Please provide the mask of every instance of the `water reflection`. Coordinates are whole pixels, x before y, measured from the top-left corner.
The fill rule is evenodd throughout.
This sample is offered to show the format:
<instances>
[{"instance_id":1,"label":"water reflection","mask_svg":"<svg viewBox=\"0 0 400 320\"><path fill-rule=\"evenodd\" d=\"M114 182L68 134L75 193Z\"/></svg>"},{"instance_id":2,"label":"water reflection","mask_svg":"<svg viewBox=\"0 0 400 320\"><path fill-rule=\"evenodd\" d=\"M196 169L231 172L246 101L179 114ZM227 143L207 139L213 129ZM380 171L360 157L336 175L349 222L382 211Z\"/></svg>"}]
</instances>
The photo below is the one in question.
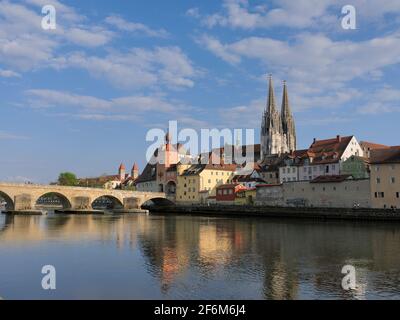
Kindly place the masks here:
<instances>
[{"instance_id":1,"label":"water reflection","mask_svg":"<svg viewBox=\"0 0 400 320\"><path fill-rule=\"evenodd\" d=\"M246 218L208 218L202 217L134 215L122 216L60 216L50 215L46 217L0 216L0 258L2 265L0 272L0 292L7 291L9 298L58 298L77 299L81 298L166 299L343 299L400 298L400 224L379 223L319 222ZM53 296L46 295L37 288L35 280L31 286L28 278L20 279L20 275L34 274L30 267L50 260L57 262L61 286ZM350 293L341 288L342 275L341 270L348 263L357 268L357 290ZM76 270L76 274L71 274L70 270Z\"/></svg>"}]
</instances>

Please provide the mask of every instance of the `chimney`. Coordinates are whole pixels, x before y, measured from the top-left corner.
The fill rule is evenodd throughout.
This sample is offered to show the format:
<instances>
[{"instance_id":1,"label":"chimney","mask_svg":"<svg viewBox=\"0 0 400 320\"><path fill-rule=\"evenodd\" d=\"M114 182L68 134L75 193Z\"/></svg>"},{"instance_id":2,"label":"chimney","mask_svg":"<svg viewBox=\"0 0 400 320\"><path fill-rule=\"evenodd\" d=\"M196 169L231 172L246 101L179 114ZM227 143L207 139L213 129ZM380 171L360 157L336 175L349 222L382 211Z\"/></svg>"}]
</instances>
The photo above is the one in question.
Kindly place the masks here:
<instances>
[{"instance_id":1,"label":"chimney","mask_svg":"<svg viewBox=\"0 0 400 320\"><path fill-rule=\"evenodd\" d=\"M315 144L317 140L315 137L313 140L313 144Z\"/></svg>"},{"instance_id":2,"label":"chimney","mask_svg":"<svg viewBox=\"0 0 400 320\"><path fill-rule=\"evenodd\" d=\"M337 141L340 142L341 142L341 136L339 135L337 135Z\"/></svg>"}]
</instances>

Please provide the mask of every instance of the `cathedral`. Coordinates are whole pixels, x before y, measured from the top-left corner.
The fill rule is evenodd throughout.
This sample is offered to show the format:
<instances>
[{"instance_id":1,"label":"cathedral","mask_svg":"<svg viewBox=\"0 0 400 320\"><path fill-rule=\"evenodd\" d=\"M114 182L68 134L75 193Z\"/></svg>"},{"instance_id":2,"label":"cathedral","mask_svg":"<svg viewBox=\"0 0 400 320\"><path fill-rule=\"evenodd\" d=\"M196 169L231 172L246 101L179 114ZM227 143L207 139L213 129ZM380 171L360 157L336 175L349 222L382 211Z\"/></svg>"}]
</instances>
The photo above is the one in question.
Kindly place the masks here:
<instances>
[{"instance_id":1,"label":"cathedral","mask_svg":"<svg viewBox=\"0 0 400 320\"><path fill-rule=\"evenodd\" d=\"M288 97L288 91L286 82L284 82L281 112L278 111L276 107L274 90L272 78L270 74L269 83L269 90L267 107L263 114L261 129L261 156L263 160L270 155L277 155L290 152L296 150L296 137L295 122L291 110Z\"/></svg>"}]
</instances>

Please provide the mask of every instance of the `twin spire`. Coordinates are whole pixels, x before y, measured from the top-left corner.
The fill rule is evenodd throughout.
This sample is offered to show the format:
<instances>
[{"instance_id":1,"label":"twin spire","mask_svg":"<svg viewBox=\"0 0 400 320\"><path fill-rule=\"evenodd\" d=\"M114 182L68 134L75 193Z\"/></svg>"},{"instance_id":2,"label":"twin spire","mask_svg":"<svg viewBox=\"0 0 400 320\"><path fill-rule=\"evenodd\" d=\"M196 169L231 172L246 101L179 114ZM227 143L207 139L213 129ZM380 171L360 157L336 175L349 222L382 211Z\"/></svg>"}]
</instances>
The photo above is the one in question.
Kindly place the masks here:
<instances>
[{"instance_id":1,"label":"twin spire","mask_svg":"<svg viewBox=\"0 0 400 320\"><path fill-rule=\"evenodd\" d=\"M296 150L296 134L295 125L289 102L287 84L285 80L283 83L283 94L281 112L278 112L276 106L274 89L272 75L269 75L269 87L267 107L264 113L261 134L261 145L263 158L269 155L285 153Z\"/></svg>"},{"instance_id":2,"label":"twin spire","mask_svg":"<svg viewBox=\"0 0 400 320\"><path fill-rule=\"evenodd\" d=\"M282 119L286 117L292 116L289 101L288 95L287 82L283 80L283 93L282 104L281 113ZM272 114L276 109L275 97L273 81L272 76L270 73L269 78L269 84L268 101L267 108L266 112Z\"/></svg>"}]
</instances>

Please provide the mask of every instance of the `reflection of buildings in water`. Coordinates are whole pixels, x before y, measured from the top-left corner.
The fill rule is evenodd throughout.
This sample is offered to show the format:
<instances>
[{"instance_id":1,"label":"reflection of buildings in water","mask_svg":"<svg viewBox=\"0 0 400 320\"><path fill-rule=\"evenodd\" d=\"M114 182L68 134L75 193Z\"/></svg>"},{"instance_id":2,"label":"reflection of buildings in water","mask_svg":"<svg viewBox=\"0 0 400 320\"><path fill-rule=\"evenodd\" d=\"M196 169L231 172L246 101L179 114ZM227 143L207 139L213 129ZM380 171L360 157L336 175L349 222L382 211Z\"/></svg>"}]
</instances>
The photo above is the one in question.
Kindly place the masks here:
<instances>
[{"instance_id":1,"label":"reflection of buildings in water","mask_svg":"<svg viewBox=\"0 0 400 320\"><path fill-rule=\"evenodd\" d=\"M138 223L138 244L147 262L147 271L155 277L159 279L162 292L166 294L177 278L184 276L185 272L189 266L191 254L190 250L193 242L197 237L194 231L196 224L190 219L187 220L171 217L152 216Z\"/></svg>"},{"instance_id":2,"label":"reflection of buildings in water","mask_svg":"<svg viewBox=\"0 0 400 320\"><path fill-rule=\"evenodd\" d=\"M266 266L264 280L264 285L263 289L265 299L278 300L285 300L289 299L292 300L298 298L299 285L298 272L291 270L278 256L277 259L273 261L269 261L267 262L273 265Z\"/></svg>"},{"instance_id":3,"label":"reflection of buildings in water","mask_svg":"<svg viewBox=\"0 0 400 320\"><path fill-rule=\"evenodd\" d=\"M226 231L222 230L218 230L217 225L213 224L208 225L204 224L200 225L199 232L199 241L198 245L199 251L199 259L201 263L206 265L213 266L226 263L230 258L232 254L232 250L233 240L231 236L232 234Z\"/></svg>"},{"instance_id":4,"label":"reflection of buildings in water","mask_svg":"<svg viewBox=\"0 0 400 320\"><path fill-rule=\"evenodd\" d=\"M10 217L7 215L2 215L0 211L0 234L8 227L10 223L8 222L7 221L7 217Z\"/></svg>"},{"instance_id":5,"label":"reflection of buildings in water","mask_svg":"<svg viewBox=\"0 0 400 320\"><path fill-rule=\"evenodd\" d=\"M7 214L6 219L5 228L0 229L0 238L3 244L8 242L13 243L26 243L46 241L50 238L56 237L68 242L72 242L81 241L87 239L100 239L100 241L110 241L115 242L116 246L120 248L127 244L131 247L135 246L136 232L135 223L130 222L126 223L126 218L122 216L104 216L82 215L66 216L62 215L52 216L8 216Z\"/></svg>"}]
</instances>

